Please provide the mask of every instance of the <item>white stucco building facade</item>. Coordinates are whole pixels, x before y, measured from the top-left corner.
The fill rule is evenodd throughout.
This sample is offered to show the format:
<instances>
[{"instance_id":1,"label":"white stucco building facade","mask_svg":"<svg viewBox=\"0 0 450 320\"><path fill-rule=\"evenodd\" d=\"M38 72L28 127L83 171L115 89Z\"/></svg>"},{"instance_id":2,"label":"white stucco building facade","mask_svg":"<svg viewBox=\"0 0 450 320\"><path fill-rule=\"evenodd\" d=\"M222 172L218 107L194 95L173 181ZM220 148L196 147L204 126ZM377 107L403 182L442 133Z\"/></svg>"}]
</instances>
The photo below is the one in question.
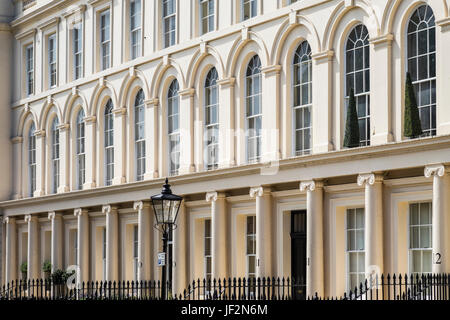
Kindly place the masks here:
<instances>
[{"instance_id":1,"label":"white stucco building facade","mask_svg":"<svg viewBox=\"0 0 450 320\"><path fill-rule=\"evenodd\" d=\"M2 220L1 244L2 284L21 277L20 266L27 261L27 278L43 278L42 264L50 260L54 269L79 265L81 280L144 280L161 278L155 255L161 250L160 235L154 228L150 196L159 193L165 177L169 177L173 192L185 197L170 247L174 290L178 292L194 279L255 276L296 277L306 284L308 294L340 296L374 270L384 273L450 272L449 162L450 155L450 60L449 0L245 0L48 0L4 1L5 20L0 25L2 76L0 102L5 116L0 121L1 168L5 171L0 187ZM412 75L424 135L413 140L404 136L405 84L407 71ZM349 149L343 146L348 93L355 90L360 130L361 147Z\"/></svg>"}]
</instances>

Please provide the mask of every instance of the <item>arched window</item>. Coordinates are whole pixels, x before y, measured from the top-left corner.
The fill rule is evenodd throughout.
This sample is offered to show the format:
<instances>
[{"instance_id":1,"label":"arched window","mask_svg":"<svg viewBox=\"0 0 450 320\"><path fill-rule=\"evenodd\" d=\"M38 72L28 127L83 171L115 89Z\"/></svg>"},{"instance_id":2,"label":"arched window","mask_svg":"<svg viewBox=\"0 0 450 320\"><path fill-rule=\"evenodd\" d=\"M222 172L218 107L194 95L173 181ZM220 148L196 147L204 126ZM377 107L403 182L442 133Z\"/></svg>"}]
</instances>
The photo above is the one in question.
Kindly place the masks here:
<instances>
[{"instance_id":1,"label":"arched window","mask_svg":"<svg viewBox=\"0 0 450 320\"><path fill-rule=\"evenodd\" d=\"M407 35L407 55L408 59L407 68L411 76L415 91L419 110L422 128L424 136L429 136L436 135L436 49L435 26L435 18L431 7L426 5L422 5L414 12L409 21Z\"/></svg>"},{"instance_id":2,"label":"arched window","mask_svg":"<svg viewBox=\"0 0 450 320\"><path fill-rule=\"evenodd\" d=\"M142 89L140 89L137 94L135 98L135 108L134 112L135 128L135 152L136 180L141 182L144 178L145 170L146 170L145 163L146 156L145 141L145 114L144 99L145 101L144 93Z\"/></svg>"},{"instance_id":3,"label":"arched window","mask_svg":"<svg viewBox=\"0 0 450 320\"><path fill-rule=\"evenodd\" d=\"M85 182L85 124L84 120L85 116L83 109L81 109L78 113L76 121L76 154L77 176L77 187L80 191L82 189Z\"/></svg>"},{"instance_id":4,"label":"arched window","mask_svg":"<svg viewBox=\"0 0 450 320\"><path fill-rule=\"evenodd\" d=\"M169 175L177 175L179 170L180 162L180 146L179 117L179 85L177 80L173 80L169 88L168 93L168 124L169 146L169 154L170 162Z\"/></svg>"},{"instance_id":5,"label":"arched window","mask_svg":"<svg viewBox=\"0 0 450 320\"><path fill-rule=\"evenodd\" d=\"M247 158L248 162L257 162L260 160L261 152L261 137L262 119L261 96L261 63L259 58L256 54L249 62L246 73L246 103L247 147Z\"/></svg>"},{"instance_id":6,"label":"arched window","mask_svg":"<svg viewBox=\"0 0 450 320\"><path fill-rule=\"evenodd\" d=\"M113 114L112 112L113 108L113 104L111 99L109 99L105 107L104 120L104 142L105 154L104 152L105 160L105 185L110 186L113 180L114 174L114 131Z\"/></svg>"},{"instance_id":7,"label":"arched window","mask_svg":"<svg viewBox=\"0 0 450 320\"><path fill-rule=\"evenodd\" d=\"M59 185L60 171L60 149L59 132L58 125L59 123L57 117L55 117L52 123L51 132L51 157L52 165L51 163L52 177L52 193L57 193Z\"/></svg>"},{"instance_id":8,"label":"arched window","mask_svg":"<svg viewBox=\"0 0 450 320\"><path fill-rule=\"evenodd\" d=\"M34 122L30 127L28 137L28 155L29 177L29 196L33 198L34 192L36 189L36 146L35 127Z\"/></svg>"},{"instance_id":9,"label":"arched window","mask_svg":"<svg viewBox=\"0 0 450 320\"><path fill-rule=\"evenodd\" d=\"M355 94L359 124L360 138L360 145L365 146L370 145L370 71L369 40L369 34L367 28L361 24L353 28L349 35L346 45L346 106L348 106L350 91L352 88Z\"/></svg>"},{"instance_id":10,"label":"arched window","mask_svg":"<svg viewBox=\"0 0 450 320\"><path fill-rule=\"evenodd\" d=\"M293 91L294 125L294 132L295 136L294 141L294 149L295 155L303 155L310 154L311 150L311 124L312 90L312 71L311 48L307 41L305 41L300 44L295 53L293 63Z\"/></svg>"},{"instance_id":11,"label":"arched window","mask_svg":"<svg viewBox=\"0 0 450 320\"><path fill-rule=\"evenodd\" d=\"M208 170L214 169L218 167L218 160L219 144L218 137L219 133L218 106L218 84L217 86L218 75L217 70L213 67L208 74L205 81L205 132L205 160Z\"/></svg>"}]
</instances>

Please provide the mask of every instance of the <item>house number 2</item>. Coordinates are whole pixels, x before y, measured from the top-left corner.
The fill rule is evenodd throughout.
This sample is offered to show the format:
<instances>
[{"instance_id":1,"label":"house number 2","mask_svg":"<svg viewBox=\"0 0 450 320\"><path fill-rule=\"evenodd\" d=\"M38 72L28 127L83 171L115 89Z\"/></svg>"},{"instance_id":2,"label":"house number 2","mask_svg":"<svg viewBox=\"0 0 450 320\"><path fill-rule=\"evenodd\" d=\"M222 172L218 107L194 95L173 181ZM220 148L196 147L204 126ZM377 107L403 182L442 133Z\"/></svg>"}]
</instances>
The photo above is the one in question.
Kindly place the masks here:
<instances>
[{"instance_id":1,"label":"house number 2","mask_svg":"<svg viewBox=\"0 0 450 320\"><path fill-rule=\"evenodd\" d=\"M434 264L439 265L441 264L441 260L442 256L440 253L436 253L435 256L436 259L435 260Z\"/></svg>"}]
</instances>

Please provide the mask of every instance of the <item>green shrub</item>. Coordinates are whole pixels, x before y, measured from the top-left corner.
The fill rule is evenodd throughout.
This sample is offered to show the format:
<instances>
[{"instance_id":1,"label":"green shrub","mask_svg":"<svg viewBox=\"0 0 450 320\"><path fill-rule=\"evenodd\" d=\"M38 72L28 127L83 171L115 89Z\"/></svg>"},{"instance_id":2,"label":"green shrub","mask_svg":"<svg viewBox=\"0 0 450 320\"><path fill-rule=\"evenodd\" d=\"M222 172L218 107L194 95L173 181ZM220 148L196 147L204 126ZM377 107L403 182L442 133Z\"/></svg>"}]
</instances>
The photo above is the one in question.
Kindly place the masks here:
<instances>
[{"instance_id":1,"label":"green shrub","mask_svg":"<svg viewBox=\"0 0 450 320\"><path fill-rule=\"evenodd\" d=\"M28 269L28 267L27 262L23 262L20 267L21 272L23 273L27 273Z\"/></svg>"},{"instance_id":2,"label":"green shrub","mask_svg":"<svg viewBox=\"0 0 450 320\"><path fill-rule=\"evenodd\" d=\"M404 125L404 136L410 138L414 138L418 137L423 134L422 130L420 117L415 94L414 89L409 71L406 76L405 95L405 102Z\"/></svg>"},{"instance_id":3,"label":"green shrub","mask_svg":"<svg viewBox=\"0 0 450 320\"><path fill-rule=\"evenodd\" d=\"M42 270L47 273L47 272L51 272L52 266L50 262L50 260L49 262L48 260L44 262Z\"/></svg>"},{"instance_id":4,"label":"green shrub","mask_svg":"<svg viewBox=\"0 0 450 320\"><path fill-rule=\"evenodd\" d=\"M358 118L356 106L356 101L353 88L350 91L349 103L347 111L346 124L344 142L344 147L351 148L360 147L360 142L359 127Z\"/></svg>"}]
</instances>

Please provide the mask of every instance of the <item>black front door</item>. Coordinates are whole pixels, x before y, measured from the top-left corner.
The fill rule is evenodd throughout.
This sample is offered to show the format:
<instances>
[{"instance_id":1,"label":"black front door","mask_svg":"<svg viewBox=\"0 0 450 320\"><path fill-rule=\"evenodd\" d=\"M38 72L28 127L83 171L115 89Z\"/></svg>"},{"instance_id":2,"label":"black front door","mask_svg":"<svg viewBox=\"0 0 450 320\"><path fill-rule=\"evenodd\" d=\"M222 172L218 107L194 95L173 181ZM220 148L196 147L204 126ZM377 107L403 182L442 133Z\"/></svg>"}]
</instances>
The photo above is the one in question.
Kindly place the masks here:
<instances>
[{"instance_id":1,"label":"black front door","mask_svg":"<svg viewBox=\"0 0 450 320\"><path fill-rule=\"evenodd\" d=\"M306 299L306 210L301 211L295 211L291 212L291 274L293 282L293 299Z\"/></svg>"}]
</instances>

